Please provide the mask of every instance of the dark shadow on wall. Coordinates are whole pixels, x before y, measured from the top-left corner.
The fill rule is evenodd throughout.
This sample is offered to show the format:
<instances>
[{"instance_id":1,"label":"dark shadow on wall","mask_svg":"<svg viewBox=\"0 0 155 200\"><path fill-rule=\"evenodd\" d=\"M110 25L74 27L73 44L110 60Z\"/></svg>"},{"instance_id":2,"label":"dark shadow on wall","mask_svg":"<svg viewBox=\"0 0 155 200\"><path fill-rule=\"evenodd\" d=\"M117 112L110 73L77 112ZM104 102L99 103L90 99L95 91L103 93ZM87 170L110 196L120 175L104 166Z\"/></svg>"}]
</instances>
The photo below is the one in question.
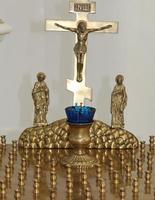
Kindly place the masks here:
<instances>
[{"instance_id":1,"label":"dark shadow on wall","mask_svg":"<svg viewBox=\"0 0 155 200\"><path fill-rule=\"evenodd\" d=\"M98 115L100 120L104 121L104 122L109 124L110 126L111 120L110 108L111 104L111 91L112 93L110 86L110 79L106 76L102 78L101 84L98 97L97 98L97 105L99 105L99 107L97 109Z\"/></svg>"},{"instance_id":2,"label":"dark shadow on wall","mask_svg":"<svg viewBox=\"0 0 155 200\"><path fill-rule=\"evenodd\" d=\"M32 120L33 112L33 103L31 95L32 89L31 78L30 73L29 75L28 73L23 75L22 82L19 89L18 94L19 101L20 105L20 115L19 126L25 128L23 127L28 128L26 127L25 126L25 125L32 126L33 120L32 122L33 118Z\"/></svg>"}]
</instances>

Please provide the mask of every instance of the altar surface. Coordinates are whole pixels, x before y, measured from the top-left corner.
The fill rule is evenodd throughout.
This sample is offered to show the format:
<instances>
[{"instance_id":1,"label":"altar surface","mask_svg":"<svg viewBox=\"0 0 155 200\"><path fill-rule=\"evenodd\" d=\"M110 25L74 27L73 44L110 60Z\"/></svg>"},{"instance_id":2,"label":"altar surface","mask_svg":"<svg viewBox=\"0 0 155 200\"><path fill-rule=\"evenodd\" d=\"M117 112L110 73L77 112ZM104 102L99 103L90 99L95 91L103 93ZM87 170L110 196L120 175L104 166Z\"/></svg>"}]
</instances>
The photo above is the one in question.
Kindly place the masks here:
<instances>
[{"instance_id":1,"label":"altar surface","mask_svg":"<svg viewBox=\"0 0 155 200\"><path fill-rule=\"evenodd\" d=\"M150 181L146 186L146 176L145 174L148 167L147 160L148 149L145 153L145 157L142 162L143 168L139 174L136 162L138 157L139 159L142 155L139 151L131 150L104 150L88 149L87 153L97 159L99 164L95 168L86 170L85 172L80 171L76 169L70 169L70 176L66 171L67 169L61 165L61 160L64 156L72 154L74 150L70 149L66 150L62 149L38 149L34 150L28 149L15 150L14 154L11 145L6 145L6 147L1 148L0 171L0 179L4 181L6 187L5 194L7 199L11 200L15 199L15 190L20 191L21 199L26 200L37 199L42 200L55 199L59 200L72 199L74 200L79 199L87 199L85 187L86 185L90 188L91 199L95 200L102 199L108 200L121 199L120 194L121 187L125 189L125 199L128 200L134 199L147 200L154 200L155 176L155 166L152 162L152 171L150 167L151 174ZM6 165L11 161L8 158L9 154L13 155L12 174L7 180L6 175ZM21 165L22 159L26 160L27 165L25 171L26 177L25 174L20 182L19 173L24 170ZM139 190L138 193L133 192L133 180L138 177L138 186ZM100 183L102 179L105 183L105 191L101 192ZM38 176L39 183L36 191L35 189L34 180L36 180L36 176ZM131 165L131 176L127 174L126 167ZM71 191L67 190L68 186L69 178L72 183ZM36 175L36 165L40 167L40 172ZM84 173L87 184L84 182L83 175ZM68 197L68 193L72 194L70 198ZM113 174L118 173L118 178ZM52 179L50 174L54 174L53 179ZM135 194L138 194L137 199ZM50 172L54 170L54 173Z\"/></svg>"}]
</instances>

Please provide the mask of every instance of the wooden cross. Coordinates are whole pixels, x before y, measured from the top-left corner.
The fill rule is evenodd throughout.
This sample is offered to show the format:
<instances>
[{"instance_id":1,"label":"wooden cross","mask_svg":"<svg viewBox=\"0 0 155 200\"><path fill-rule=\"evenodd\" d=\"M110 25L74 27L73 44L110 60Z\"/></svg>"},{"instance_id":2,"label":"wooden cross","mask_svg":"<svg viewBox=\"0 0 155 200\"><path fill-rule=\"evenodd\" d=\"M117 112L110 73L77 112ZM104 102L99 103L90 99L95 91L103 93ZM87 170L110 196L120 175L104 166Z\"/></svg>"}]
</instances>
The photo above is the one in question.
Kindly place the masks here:
<instances>
[{"instance_id":1,"label":"wooden cross","mask_svg":"<svg viewBox=\"0 0 155 200\"><path fill-rule=\"evenodd\" d=\"M90 2L90 0L74 0L70 1L70 12L76 14L76 19L75 21L71 21L51 20L46 20L46 31L67 31L55 25L56 23L69 27L76 28L79 21L83 20L87 22L87 28L97 28L102 27L107 25L111 25L112 27L108 29L105 29L98 32L111 33L116 33L118 30L118 23L116 22L101 22L89 21L88 18L88 14L92 14L96 12L96 3L94 2ZM84 103L84 99L92 100L92 89L87 87L86 86L85 81L86 61L86 57L85 55L84 62L83 70L82 74L83 80L79 83L76 79L77 75L76 56L75 57L75 65L74 76L74 80L67 80L67 90L68 90L74 93L74 98L73 103L75 106L75 103L79 105L81 103L85 104ZM77 42L77 37L76 40Z\"/></svg>"}]
</instances>

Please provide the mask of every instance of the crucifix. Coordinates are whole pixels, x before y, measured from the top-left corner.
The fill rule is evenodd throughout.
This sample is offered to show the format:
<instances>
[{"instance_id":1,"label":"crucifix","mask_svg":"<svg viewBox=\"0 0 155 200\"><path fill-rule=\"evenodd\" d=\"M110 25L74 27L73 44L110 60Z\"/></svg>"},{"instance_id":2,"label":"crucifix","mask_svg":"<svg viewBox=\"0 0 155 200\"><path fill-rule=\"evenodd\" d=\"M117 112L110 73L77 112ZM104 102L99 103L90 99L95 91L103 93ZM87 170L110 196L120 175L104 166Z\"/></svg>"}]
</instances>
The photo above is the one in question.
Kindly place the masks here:
<instances>
[{"instance_id":1,"label":"crucifix","mask_svg":"<svg viewBox=\"0 0 155 200\"><path fill-rule=\"evenodd\" d=\"M70 31L75 33L76 35L76 43L74 48L75 58L75 62L74 79L72 80L68 80L67 78L67 89L72 92L74 93L74 98L73 103L78 105L83 104L85 99L92 100L92 89L87 87L86 86L85 80L86 62L87 44L88 34L92 32L93 32L116 33L118 28L118 23L116 22L97 22L89 21L88 18L88 14L97 12L96 11L96 3L94 2L90 2L90 0L74 0L70 1L70 12L76 14L76 20L74 21L49 20L46 20L46 31Z\"/></svg>"}]
</instances>

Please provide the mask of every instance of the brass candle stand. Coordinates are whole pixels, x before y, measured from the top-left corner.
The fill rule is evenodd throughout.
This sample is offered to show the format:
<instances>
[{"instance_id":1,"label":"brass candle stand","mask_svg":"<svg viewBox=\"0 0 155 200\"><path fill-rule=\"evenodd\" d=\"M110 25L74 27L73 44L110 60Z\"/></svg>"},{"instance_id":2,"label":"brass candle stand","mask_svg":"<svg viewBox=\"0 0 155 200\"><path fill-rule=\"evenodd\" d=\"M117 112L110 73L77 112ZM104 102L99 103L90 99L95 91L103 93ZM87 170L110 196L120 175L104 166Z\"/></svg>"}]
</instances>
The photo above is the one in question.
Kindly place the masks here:
<instances>
[{"instance_id":1,"label":"brass candle stand","mask_svg":"<svg viewBox=\"0 0 155 200\"><path fill-rule=\"evenodd\" d=\"M74 168L78 168L81 169L86 168L90 168L97 164L97 160L94 158L88 155L87 156L86 149L90 143L91 139L90 138L89 132L90 128L92 125L92 123L80 124L68 123L69 127L69 141L72 146L74 149L73 154L62 159L62 164L65 165L69 165Z\"/></svg>"}]
</instances>

